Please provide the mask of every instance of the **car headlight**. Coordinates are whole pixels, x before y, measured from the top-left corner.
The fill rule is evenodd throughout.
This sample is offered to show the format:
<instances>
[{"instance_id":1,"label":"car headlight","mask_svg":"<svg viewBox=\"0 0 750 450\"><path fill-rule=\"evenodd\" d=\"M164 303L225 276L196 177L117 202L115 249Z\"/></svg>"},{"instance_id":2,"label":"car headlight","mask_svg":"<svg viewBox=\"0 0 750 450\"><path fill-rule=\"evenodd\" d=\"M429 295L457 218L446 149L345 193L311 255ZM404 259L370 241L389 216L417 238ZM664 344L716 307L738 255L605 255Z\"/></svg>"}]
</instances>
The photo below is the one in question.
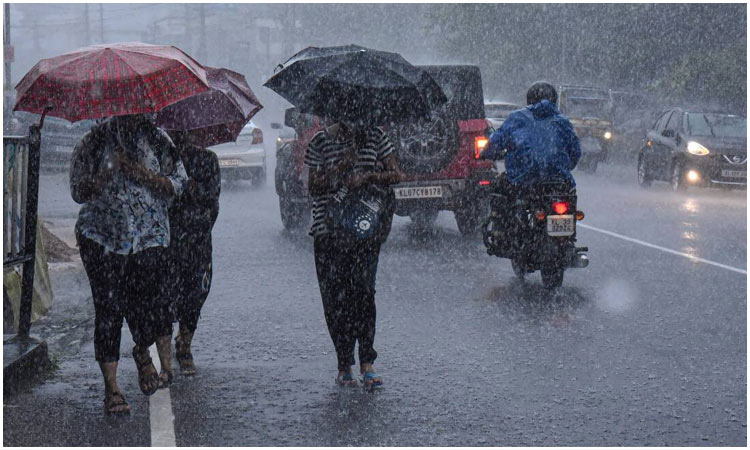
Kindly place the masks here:
<instances>
[{"instance_id":1,"label":"car headlight","mask_svg":"<svg viewBox=\"0 0 750 450\"><path fill-rule=\"evenodd\" d=\"M697 142L693 141L689 141L687 144L687 151L692 154L694 155L698 155L700 156L709 154L709 150L705 147Z\"/></svg>"},{"instance_id":2,"label":"car headlight","mask_svg":"<svg viewBox=\"0 0 750 450\"><path fill-rule=\"evenodd\" d=\"M606 131L603 136L604 138L604 139L608 140L612 138L612 133L610 131Z\"/></svg>"}]
</instances>

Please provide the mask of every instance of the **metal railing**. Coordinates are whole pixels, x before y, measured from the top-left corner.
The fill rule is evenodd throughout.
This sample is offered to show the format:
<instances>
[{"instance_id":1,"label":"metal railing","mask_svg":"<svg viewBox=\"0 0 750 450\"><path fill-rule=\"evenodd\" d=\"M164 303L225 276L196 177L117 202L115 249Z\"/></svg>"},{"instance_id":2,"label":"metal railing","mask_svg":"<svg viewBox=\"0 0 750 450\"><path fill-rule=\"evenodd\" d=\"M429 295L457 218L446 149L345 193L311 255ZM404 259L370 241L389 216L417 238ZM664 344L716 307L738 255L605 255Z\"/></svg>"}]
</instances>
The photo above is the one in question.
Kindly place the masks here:
<instances>
[{"instance_id":1,"label":"metal railing","mask_svg":"<svg viewBox=\"0 0 750 450\"><path fill-rule=\"evenodd\" d=\"M30 127L28 136L3 136L3 155L4 159L3 172L4 190L3 203L4 267L22 265L21 295L18 334L25 337L29 334L32 305L36 242L36 231L39 179L40 141L40 125L35 125Z\"/></svg>"}]
</instances>

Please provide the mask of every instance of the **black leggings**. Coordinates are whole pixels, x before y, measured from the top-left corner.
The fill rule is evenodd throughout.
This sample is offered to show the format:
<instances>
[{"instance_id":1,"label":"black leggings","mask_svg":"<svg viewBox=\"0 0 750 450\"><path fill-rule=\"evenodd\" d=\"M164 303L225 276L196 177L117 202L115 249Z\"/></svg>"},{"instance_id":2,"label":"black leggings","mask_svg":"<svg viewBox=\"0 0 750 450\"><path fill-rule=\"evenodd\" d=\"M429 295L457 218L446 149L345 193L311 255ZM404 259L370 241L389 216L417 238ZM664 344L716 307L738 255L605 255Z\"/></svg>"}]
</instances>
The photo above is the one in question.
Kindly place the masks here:
<instances>
[{"instance_id":1,"label":"black leggings","mask_svg":"<svg viewBox=\"0 0 750 450\"><path fill-rule=\"evenodd\" d=\"M165 285L168 290L166 296L173 302L175 318L179 323L180 329L192 333L196 331L202 308L209 293L212 279L212 246L210 234L200 239L179 241L175 240L168 250L169 260L166 264L170 273L169 280ZM170 335L172 330L170 325Z\"/></svg>"},{"instance_id":2,"label":"black leggings","mask_svg":"<svg viewBox=\"0 0 750 450\"><path fill-rule=\"evenodd\" d=\"M360 365L374 362L378 353L373 349L376 319L375 294L375 283L380 247L380 243L368 242L347 243L328 236L322 236L315 239L314 247L316 270L323 303L325 319L336 351L339 370L348 371L355 362L354 357L355 344L359 342L359 357Z\"/></svg>"},{"instance_id":3,"label":"black leggings","mask_svg":"<svg viewBox=\"0 0 750 450\"><path fill-rule=\"evenodd\" d=\"M95 357L98 362L118 362L123 319L126 319L134 341L139 348L146 349L155 342L156 337L167 335L171 324L168 300L161 294L161 285L165 282L164 247L153 247L131 255L124 255L108 252L99 244L81 235L77 236L82 261L89 279L95 310L95 326L94 337Z\"/></svg>"}]
</instances>

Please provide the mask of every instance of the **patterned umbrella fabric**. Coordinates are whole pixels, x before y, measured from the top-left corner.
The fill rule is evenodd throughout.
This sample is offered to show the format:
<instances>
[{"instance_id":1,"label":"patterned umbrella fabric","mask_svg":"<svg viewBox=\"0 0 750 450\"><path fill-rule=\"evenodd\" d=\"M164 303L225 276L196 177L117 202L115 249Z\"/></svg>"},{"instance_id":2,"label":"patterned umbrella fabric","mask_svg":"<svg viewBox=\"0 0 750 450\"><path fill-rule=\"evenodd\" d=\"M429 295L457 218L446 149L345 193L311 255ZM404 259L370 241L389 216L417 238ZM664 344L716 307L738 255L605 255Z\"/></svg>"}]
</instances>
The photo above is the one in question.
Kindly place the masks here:
<instances>
[{"instance_id":1,"label":"patterned umbrella fabric","mask_svg":"<svg viewBox=\"0 0 750 450\"><path fill-rule=\"evenodd\" d=\"M156 112L172 103L208 90L208 82L205 70L200 64L176 47L134 43L117 43L91 46L58 56L41 60L26 74L16 87L17 99L14 109L41 114L49 107L49 115L63 118L72 122L111 116Z\"/></svg>"},{"instance_id":2,"label":"patterned umbrella fabric","mask_svg":"<svg viewBox=\"0 0 750 450\"><path fill-rule=\"evenodd\" d=\"M189 142L202 148L235 141L242 129L262 107L259 101L250 88L244 76L231 70L206 67L207 76L210 89L168 106L158 112L155 121L157 125L169 131L187 131Z\"/></svg>"}]
</instances>

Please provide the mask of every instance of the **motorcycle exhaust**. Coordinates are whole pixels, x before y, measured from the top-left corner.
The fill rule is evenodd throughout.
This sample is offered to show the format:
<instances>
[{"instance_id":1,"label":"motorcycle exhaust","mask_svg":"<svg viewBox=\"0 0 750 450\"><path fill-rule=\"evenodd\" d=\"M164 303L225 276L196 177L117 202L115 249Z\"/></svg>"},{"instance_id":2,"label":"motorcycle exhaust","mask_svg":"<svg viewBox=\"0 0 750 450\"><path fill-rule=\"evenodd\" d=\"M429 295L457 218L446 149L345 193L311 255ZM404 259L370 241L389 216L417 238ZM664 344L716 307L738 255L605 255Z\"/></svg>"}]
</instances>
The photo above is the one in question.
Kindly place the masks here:
<instances>
[{"instance_id":1,"label":"motorcycle exhaust","mask_svg":"<svg viewBox=\"0 0 750 450\"><path fill-rule=\"evenodd\" d=\"M584 268L588 266L589 260L588 256L584 253L575 253L571 259L569 267L576 268Z\"/></svg>"}]
</instances>

